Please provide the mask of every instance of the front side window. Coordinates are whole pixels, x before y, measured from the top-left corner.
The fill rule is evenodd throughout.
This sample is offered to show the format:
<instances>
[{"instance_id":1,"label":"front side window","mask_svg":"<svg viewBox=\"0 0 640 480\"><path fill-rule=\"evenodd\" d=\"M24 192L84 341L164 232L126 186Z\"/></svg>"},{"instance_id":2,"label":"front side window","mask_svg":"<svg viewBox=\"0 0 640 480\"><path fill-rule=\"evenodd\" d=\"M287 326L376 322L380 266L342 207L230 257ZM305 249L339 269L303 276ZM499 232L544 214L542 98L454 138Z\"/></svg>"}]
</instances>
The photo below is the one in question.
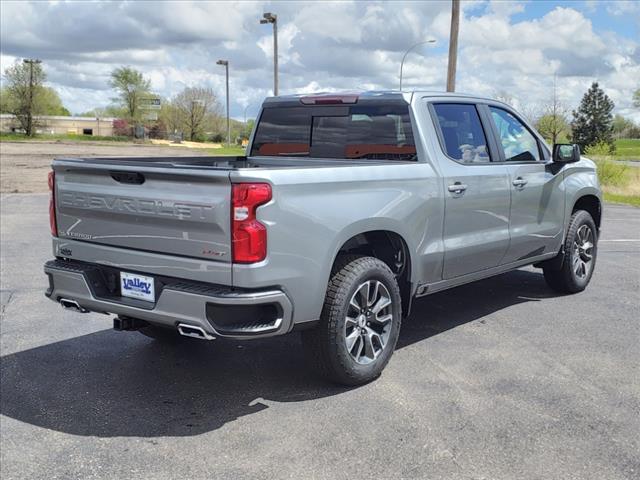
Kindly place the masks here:
<instances>
[{"instance_id":1,"label":"front side window","mask_svg":"<svg viewBox=\"0 0 640 480\"><path fill-rule=\"evenodd\" d=\"M524 161L540 161L540 154L537 141L533 134L515 117L507 111L496 107L490 107L491 115L494 123L497 129L501 145L503 149L506 161L522 162Z\"/></svg>"},{"instance_id":2,"label":"front side window","mask_svg":"<svg viewBox=\"0 0 640 480\"><path fill-rule=\"evenodd\" d=\"M490 161L486 139L475 104L433 104L442 135L443 147L449 157L463 163L486 163Z\"/></svg>"},{"instance_id":3,"label":"front side window","mask_svg":"<svg viewBox=\"0 0 640 480\"><path fill-rule=\"evenodd\" d=\"M318 158L376 159L387 160L416 160L416 151L407 103L397 103L388 105L316 106L274 107L265 109L259 121L251 151L251 155L270 156L306 156Z\"/></svg>"}]
</instances>

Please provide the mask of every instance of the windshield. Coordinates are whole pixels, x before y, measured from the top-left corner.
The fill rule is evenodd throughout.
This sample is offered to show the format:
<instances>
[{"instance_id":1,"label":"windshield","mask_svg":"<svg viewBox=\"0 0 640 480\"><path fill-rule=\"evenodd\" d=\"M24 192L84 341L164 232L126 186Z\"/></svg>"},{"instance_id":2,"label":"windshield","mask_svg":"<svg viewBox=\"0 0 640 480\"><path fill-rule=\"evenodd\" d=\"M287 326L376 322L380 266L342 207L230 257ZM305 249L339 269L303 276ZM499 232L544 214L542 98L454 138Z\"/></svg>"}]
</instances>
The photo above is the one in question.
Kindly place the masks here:
<instances>
[{"instance_id":1,"label":"windshield","mask_svg":"<svg viewBox=\"0 0 640 480\"><path fill-rule=\"evenodd\" d=\"M416 152L407 103L399 103L391 105L313 106L301 106L265 108L260 118L252 146L251 156L305 156L321 158L416 160Z\"/></svg>"}]
</instances>

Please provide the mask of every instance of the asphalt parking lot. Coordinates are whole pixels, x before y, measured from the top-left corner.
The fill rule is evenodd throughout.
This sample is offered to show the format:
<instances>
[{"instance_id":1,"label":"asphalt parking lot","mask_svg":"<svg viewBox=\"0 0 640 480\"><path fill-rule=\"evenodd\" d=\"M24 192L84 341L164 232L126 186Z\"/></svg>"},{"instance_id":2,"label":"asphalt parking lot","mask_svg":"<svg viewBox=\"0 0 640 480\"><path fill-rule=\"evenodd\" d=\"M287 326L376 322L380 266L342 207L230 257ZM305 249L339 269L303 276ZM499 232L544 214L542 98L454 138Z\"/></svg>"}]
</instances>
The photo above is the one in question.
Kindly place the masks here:
<instances>
[{"instance_id":1,"label":"asphalt parking lot","mask_svg":"<svg viewBox=\"0 0 640 480\"><path fill-rule=\"evenodd\" d=\"M587 479L638 479L640 470L640 208L607 205L595 276L587 292L561 297L547 288L539 270L524 269L421 299L402 329L398 350L380 379L366 386L350 390L326 384L308 372L297 335L247 343L186 341L174 346L161 345L137 333L113 332L109 316L66 312L42 296L47 284L41 265L51 257L46 194L10 194L1 196L2 319L0 325L0 477L4 480L23 478L216 478L272 478Z\"/></svg>"}]
</instances>

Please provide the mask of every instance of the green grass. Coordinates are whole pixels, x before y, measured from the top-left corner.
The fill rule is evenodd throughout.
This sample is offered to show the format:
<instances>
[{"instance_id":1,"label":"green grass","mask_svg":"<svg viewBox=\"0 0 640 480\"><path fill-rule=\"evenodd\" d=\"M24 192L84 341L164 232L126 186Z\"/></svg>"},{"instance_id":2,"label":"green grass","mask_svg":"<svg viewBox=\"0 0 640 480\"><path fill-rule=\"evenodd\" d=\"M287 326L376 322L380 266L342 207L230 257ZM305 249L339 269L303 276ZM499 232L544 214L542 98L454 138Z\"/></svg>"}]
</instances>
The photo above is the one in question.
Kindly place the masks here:
<instances>
[{"instance_id":1,"label":"green grass","mask_svg":"<svg viewBox=\"0 0 640 480\"><path fill-rule=\"evenodd\" d=\"M636 206L640 206L640 167L631 166L618 160L635 161L640 161L640 139L618 139L616 143L616 151L613 155L608 153L608 148L605 144L589 147L585 153L587 157L595 161L599 180L604 194L604 199L609 202L622 203Z\"/></svg>"},{"instance_id":2,"label":"green grass","mask_svg":"<svg viewBox=\"0 0 640 480\"><path fill-rule=\"evenodd\" d=\"M630 169L638 167L629 166L623 163L619 163L612 159L614 157L608 156L610 157L593 158L597 166L598 177L601 185L622 188L626 187L631 181Z\"/></svg>"},{"instance_id":3,"label":"green grass","mask_svg":"<svg viewBox=\"0 0 640 480\"><path fill-rule=\"evenodd\" d=\"M615 161L611 155L607 157L594 159L597 165L598 177L604 193L604 197L605 201L617 203L622 203L640 207L640 167L631 166Z\"/></svg>"},{"instance_id":4,"label":"green grass","mask_svg":"<svg viewBox=\"0 0 640 480\"><path fill-rule=\"evenodd\" d=\"M600 144L588 147L584 153L588 158L597 159L605 159L631 161L640 161L640 139L619 139L614 141L616 149L614 154L609 154L607 144Z\"/></svg>"},{"instance_id":5,"label":"green grass","mask_svg":"<svg viewBox=\"0 0 640 480\"><path fill-rule=\"evenodd\" d=\"M71 141L75 142L96 141L121 142L128 142L133 141L130 137L122 136L105 136L83 135L57 134L39 134L33 137L28 137L23 134L6 132L2 132L0 135L0 141L24 142L37 141Z\"/></svg>"},{"instance_id":6,"label":"green grass","mask_svg":"<svg viewBox=\"0 0 640 480\"><path fill-rule=\"evenodd\" d=\"M21 134L6 132L1 132L0 135L0 141L24 141L28 139L25 135Z\"/></svg>"},{"instance_id":7,"label":"green grass","mask_svg":"<svg viewBox=\"0 0 640 480\"><path fill-rule=\"evenodd\" d=\"M623 160L640 161L640 139L619 139L615 141L616 148L615 159L618 160Z\"/></svg>"},{"instance_id":8,"label":"green grass","mask_svg":"<svg viewBox=\"0 0 640 480\"><path fill-rule=\"evenodd\" d=\"M227 147L215 148L206 149L207 153L213 156L244 156L246 152L245 147L231 146Z\"/></svg>"},{"instance_id":9,"label":"green grass","mask_svg":"<svg viewBox=\"0 0 640 480\"><path fill-rule=\"evenodd\" d=\"M621 194L611 193L604 191L604 198L605 202L626 204L638 207L640 207L640 195L627 195Z\"/></svg>"}]
</instances>

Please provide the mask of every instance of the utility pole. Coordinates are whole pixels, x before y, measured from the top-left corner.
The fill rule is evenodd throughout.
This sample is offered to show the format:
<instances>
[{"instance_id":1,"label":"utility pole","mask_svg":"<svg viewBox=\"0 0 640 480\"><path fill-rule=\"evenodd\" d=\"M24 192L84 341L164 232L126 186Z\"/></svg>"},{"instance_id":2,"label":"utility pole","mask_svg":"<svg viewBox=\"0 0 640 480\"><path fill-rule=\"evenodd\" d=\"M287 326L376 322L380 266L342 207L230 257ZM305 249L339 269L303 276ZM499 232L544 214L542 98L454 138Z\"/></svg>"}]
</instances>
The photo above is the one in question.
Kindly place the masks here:
<instances>
[{"instance_id":1,"label":"utility pole","mask_svg":"<svg viewBox=\"0 0 640 480\"><path fill-rule=\"evenodd\" d=\"M448 61L447 84L447 92L455 92L456 65L457 61L458 36L459 26L459 22L460 0L452 0L452 7L451 24Z\"/></svg>"},{"instance_id":2,"label":"utility pole","mask_svg":"<svg viewBox=\"0 0 640 480\"><path fill-rule=\"evenodd\" d=\"M216 63L219 65L225 66L226 74L226 111L227 133L227 147L231 146L230 145L230 127L229 104L229 62L226 60L218 60Z\"/></svg>"},{"instance_id":3,"label":"utility pole","mask_svg":"<svg viewBox=\"0 0 640 480\"><path fill-rule=\"evenodd\" d=\"M23 62L29 66L29 100L27 116L27 130L26 132L27 136L33 136L33 101L34 79L33 72L34 64L39 64L42 62L37 59L24 59Z\"/></svg>"},{"instance_id":4,"label":"utility pole","mask_svg":"<svg viewBox=\"0 0 640 480\"><path fill-rule=\"evenodd\" d=\"M267 24L271 23L273 26L273 33L274 55L274 96L278 96L278 55L278 44L277 21L277 15L270 13L264 13L263 17L260 21L260 24Z\"/></svg>"}]
</instances>

